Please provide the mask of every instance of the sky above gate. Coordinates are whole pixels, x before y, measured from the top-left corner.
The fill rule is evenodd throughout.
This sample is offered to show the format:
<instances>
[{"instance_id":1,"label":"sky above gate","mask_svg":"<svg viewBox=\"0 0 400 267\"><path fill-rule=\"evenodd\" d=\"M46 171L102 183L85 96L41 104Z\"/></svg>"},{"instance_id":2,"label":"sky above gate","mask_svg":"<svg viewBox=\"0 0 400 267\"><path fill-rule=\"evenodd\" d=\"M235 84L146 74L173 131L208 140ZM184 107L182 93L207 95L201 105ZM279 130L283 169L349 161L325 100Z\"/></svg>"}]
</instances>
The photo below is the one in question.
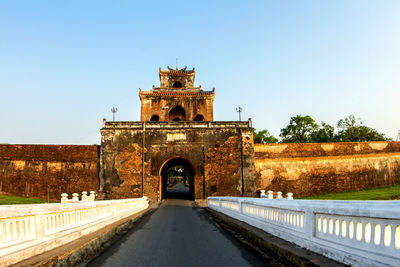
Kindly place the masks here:
<instances>
[{"instance_id":1,"label":"sky above gate","mask_svg":"<svg viewBox=\"0 0 400 267\"><path fill-rule=\"evenodd\" d=\"M214 116L217 121L238 120L235 107L243 107L242 118L251 118L256 129L267 129L276 137L294 115L311 115L318 123L322 121L336 126L337 121L352 114L363 119L365 124L395 139L400 127L400 0L278 1L32 1L2 1L0 3L0 143L87 144L99 144L102 118L112 119L111 107L118 107L117 120L132 121L140 120L139 88L150 90L153 84L159 86L158 69L176 65L176 57L180 66L196 67L196 84L209 91L215 86Z\"/></svg>"}]
</instances>

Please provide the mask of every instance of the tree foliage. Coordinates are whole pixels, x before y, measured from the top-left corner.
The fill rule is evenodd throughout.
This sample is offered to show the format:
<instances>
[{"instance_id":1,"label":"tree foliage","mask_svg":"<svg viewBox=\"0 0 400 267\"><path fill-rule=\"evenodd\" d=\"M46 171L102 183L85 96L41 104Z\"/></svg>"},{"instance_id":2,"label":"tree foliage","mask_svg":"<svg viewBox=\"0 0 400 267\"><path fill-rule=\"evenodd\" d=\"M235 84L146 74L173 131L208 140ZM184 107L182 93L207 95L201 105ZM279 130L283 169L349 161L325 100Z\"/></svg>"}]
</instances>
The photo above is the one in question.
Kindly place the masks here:
<instances>
[{"instance_id":1,"label":"tree foliage","mask_svg":"<svg viewBox=\"0 0 400 267\"><path fill-rule=\"evenodd\" d=\"M282 143L301 143L312 142L312 136L314 132L318 129L318 124L316 124L314 120L308 115L304 116L298 115L294 117L291 117L289 125L281 130L280 136L283 138Z\"/></svg>"},{"instance_id":2,"label":"tree foliage","mask_svg":"<svg viewBox=\"0 0 400 267\"><path fill-rule=\"evenodd\" d=\"M382 133L377 132L376 130L366 126L364 126L362 120L359 118L356 119L354 115L349 115L347 118L339 120L337 127L340 129L337 135L337 140L341 142L350 142L373 141L381 141L390 140Z\"/></svg>"},{"instance_id":3,"label":"tree foliage","mask_svg":"<svg viewBox=\"0 0 400 267\"><path fill-rule=\"evenodd\" d=\"M312 143L313 142L319 143L322 142L335 142L336 140L335 130L333 126L330 125L323 122L321 122L321 126L311 134Z\"/></svg>"},{"instance_id":4,"label":"tree foliage","mask_svg":"<svg viewBox=\"0 0 400 267\"><path fill-rule=\"evenodd\" d=\"M265 130L257 131L259 132L254 131L254 143L264 144L265 143L277 143L278 141L278 139L276 138L267 131L269 130L263 129Z\"/></svg>"},{"instance_id":5,"label":"tree foliage","mask_svg":"<svg viewBox=\"0 0 400 267\"><path fill-rule=\"evenodd\" d=\"M305 116L298 115L291 118L289 125L282 129L281 130L282 143L296 143L317 142L315 143L324 142L351 142L374 141L383 141L390 140L384 134L364 125L361 119L357 118L353 115L349 115L347 118L339 120L337 124L338 130L337 134L334 127L322 121L320 127L309 115Z\"/></svg>"},{"instance_id":6,"label":"tree foliage","mask_svg":"<svg viewBox=\"0 0 400 267\"><path fill-rule=\"evenodd\" d=\"M180 166L174 166L172 167L167 170L167 174L169 177L172 176L182 176L184 172L184 167Z\"/></svg>"}]
</instances>

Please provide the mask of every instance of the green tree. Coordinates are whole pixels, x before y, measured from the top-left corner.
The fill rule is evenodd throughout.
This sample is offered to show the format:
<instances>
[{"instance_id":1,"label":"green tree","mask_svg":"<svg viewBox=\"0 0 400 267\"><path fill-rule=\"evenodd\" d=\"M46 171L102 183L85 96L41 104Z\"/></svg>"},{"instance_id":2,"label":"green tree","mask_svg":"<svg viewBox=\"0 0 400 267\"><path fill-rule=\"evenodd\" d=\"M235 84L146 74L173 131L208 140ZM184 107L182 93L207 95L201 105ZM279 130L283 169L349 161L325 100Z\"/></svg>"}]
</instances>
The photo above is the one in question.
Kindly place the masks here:
<instances>
[{"instance_id":1,"label":"green tree","mask_svg":"<svg viewBox=\"0 0 400 267\"><path fill-rule=\"evenodd\" d=\"M294 117L291 117L289 125L281 130L280 136L283 138L282 143L301 143L312 142L312 136L314 132L318 130L318 126L312 118L308 115L304 116L298 115Z\"/></svg>"},{"instance_id":2,"label":"green tree","mask_svg":"<svg viewBox=\"0 0 400 267\"><path fill-rule=\"evenodd\" d=\"M369 127L365 126L360 118L357 118L353 115L349 115L347 118L339 120L337 125L340 130L337 135L337 140L343 142L352 142L373 141L383 141L390 140L384 134L377 131Z\"/></svg>"},{"instance_id":3,"label":"green tree","mask_svg":"<svg viewBox=\"0 0 400 267\"><path fill-rule=\"evenodd\" d=\"M265 129L257 132L254 129L254 143L262 144L267 143L277 143L278 141L278 139L276 138L268 132L269 131Z\"/></svg>"},{"instance_id":4,"label":"green tree","mask_svg":"<svg viewBox=\"0 0 400 267\"><path fill-rule=\"evenodd\" d=\"M174 177L178 176L182 176L184 172L184 168L181 166L176 166L169 168L167 171L168 176L172 176Z\"/></svg>"},{"instance_id":5,"label":"green tree","mask_svg":"<svg viewBox=\"0 0 400 267\"><path fill-rule=\"evenodd\" d=\"M314 131L311 135L312 142L318 142L316 143L327 142L335 142L336 140L335 130L333 126L330 125L325 123L326 122L321 122L321 126L318 130Z\"/></svg>"}]
</instances>

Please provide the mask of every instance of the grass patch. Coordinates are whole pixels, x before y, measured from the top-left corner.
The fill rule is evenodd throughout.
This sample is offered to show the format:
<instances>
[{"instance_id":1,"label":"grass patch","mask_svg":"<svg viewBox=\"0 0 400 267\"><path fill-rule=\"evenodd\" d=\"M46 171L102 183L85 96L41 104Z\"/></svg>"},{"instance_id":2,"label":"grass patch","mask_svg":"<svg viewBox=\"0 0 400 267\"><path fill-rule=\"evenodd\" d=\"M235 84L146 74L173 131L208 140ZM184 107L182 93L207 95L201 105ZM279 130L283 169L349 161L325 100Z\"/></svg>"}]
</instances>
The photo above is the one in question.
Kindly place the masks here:
<instances>
[{"instance_id":1,"label":"grass patch","mask_svg":"<svg viewBox=\"0 0 400 267\"><path fill-rule=\"evenodd\" d=\"M38 198L29 198L16 196L0 194L0 205L17 204L34 204L47 203L47 200ZM50 199L50 203L54 203L59 201L51 200Z\"/></svg>"},{"instance_id":2,"label":"grass patch","mask_svg":"<svg viewBox=\"0 0 400 267\"><path fill-rule=\"evenodd\" d=\"M395 199L400 200L400 184L395 186L387 187L362 190L328 194L324 194L312 196L302 197L299 199L304 199L327 200L391 200Z\"/></svg>"}]
</instances>

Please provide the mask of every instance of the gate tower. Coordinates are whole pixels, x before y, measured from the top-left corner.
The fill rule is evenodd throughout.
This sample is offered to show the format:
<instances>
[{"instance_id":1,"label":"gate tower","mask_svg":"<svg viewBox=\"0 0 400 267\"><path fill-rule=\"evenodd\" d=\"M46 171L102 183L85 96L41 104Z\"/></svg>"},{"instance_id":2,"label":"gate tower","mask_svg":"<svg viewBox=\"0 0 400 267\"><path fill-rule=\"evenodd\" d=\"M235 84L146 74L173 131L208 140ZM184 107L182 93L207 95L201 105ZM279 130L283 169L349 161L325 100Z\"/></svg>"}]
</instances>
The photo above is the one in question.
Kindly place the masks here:
<instances>
[{"instance_id":1,"label":"gate tower","mask_svg":"<svg viewBox=\"0 0 400 267\"><path fill-rule=\"evenodd\" d=\"M213 104L215 89L208 91L203 91L201 86L195 87L195 69L173 69L168 66L167 70L159 69L160 86L147 91L138 90L141 103L141 121L116 122L103 120L101 151L101 188L104 198L128 198L146 196L153 200L159 200L171 196L175 197L183 195L170 193L181 188L187 188L183 197L191 199L205 198L212 195L251 196L255 195L256 189L256 176L254 162L253 128L250 120L242 122L229 122L225 121L217 122L213 120Z\"/></svg>"},{"instance_id":2,"label":"gate tower","mask_svg":"<svg viewBox=\"0 0 400 267\"><path fill-rule=\"evenodd\" d=\"M214 89L211 91L203 91L201 87L194 87L195 69L187 70L187 66L181 70L169 68L166 70L159 69L160 87L154 87L149 91L142 91L141 88L139 94L141 101L141 121L213 121L213 111Z\"/></svg>"}]
</instances>

